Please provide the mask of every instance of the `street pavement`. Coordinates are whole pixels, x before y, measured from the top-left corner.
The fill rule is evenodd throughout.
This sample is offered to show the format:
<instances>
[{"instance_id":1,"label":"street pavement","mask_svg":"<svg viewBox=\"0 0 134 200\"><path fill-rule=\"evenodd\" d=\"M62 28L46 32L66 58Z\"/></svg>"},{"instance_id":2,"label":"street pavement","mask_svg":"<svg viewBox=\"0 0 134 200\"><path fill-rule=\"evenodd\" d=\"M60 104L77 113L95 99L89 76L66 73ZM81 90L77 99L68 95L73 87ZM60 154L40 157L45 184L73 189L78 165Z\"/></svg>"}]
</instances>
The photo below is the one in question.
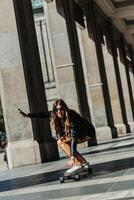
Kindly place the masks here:
<instances>
[{"instance_id":1,"label":"street pavement","mask_svg":"<svg viewBox=\"0 0 134 200\"><path fill-rule=\"evenodd\" d=\"M89 147L85 148L79 148L79 150L85 157L90 163L93 169L93 175L82 179L79 181L68 181L61 184L59 181L59 177L63 175L65 168L66 159L61 152L61 159L57 161L35 165L31 165L10 170L0 171L0 200L45 200L49 199L60 200L130 200L134 200L134 134L128 134L122 137L104 142L96 146Z\"/></svg>"}]
</instances>

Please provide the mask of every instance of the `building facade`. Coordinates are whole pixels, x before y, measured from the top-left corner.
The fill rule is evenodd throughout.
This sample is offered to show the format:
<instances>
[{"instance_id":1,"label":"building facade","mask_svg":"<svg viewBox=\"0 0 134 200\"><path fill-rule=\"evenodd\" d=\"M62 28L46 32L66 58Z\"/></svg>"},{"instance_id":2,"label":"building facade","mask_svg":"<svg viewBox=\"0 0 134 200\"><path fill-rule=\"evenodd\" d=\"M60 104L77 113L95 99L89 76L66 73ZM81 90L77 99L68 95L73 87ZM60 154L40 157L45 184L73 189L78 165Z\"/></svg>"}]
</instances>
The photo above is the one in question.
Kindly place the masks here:
<instances>
[{"instance_id":1,"label":"building facade","mask_svg":"<svg viewBox=\"0 0 134 200\"><path fill-rule=\"evenodd\" d=\"M127 8L126 6L133 8L134 4L119 4L118 1L100 1L86 0L80 1L68 0L57 0L35 1L25 0L1 0L0 5L2 11L0 14L0 78L0 92L3 110L5 125L8 141L7 152L9 168L59 159L58 151L56 143L53 139L53 134L49 123L49 119L41 120L31 120L21 117L17 109L18 107L27 112L35 112L51 110L52 104L56 98L61 97L67 102L68 106L76 110L92 122L96 129L96 140L94 144L114 138L120 137L126 134L134 132L134 40L132 26L131 31L129 26L124 34L119 18L123 17L119 11L116 15L109 13L118 10L119 6ZM127 26L134 21L134 18L126 21Z\"/></svg>"}]
</instances>

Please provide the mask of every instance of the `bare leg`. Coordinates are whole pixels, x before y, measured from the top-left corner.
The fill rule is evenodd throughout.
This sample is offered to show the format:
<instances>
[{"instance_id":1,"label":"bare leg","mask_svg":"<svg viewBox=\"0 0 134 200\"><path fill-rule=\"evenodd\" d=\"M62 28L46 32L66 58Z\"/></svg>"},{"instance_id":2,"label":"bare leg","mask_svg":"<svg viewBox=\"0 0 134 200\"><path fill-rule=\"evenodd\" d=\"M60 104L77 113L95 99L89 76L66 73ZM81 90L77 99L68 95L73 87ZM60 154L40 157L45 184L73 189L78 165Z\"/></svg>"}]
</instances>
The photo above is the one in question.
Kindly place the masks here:
<instances>
[{"instance_id":1,"label":"bare leg","mask_svg":"<svg viewBox=\"0 0 134 200\"><path fill-rule=\"evenodd\" d=\"M66 138L68 139L64 138L63 139L59 139L57 142L57 144L65 153L69 158L70 156L70 148L71 138ZM75 156L75 158L74 163L77 164L83 164L87 162L85 158L78 152L77 152ZM86 137L82 140L78 139L78 143L82 143L90 140L92 139L88 136Z\"/></svg>"},{"instance_id":2,"label":"bare leg","mask_svg":"<svg viewBox=\"0 0 134 200\"><path fill-rule=\"evenodd\" d=\"M57 141L57 145L64 151L66 155L70 158L70 142L72 141L67 141L67 143L65 139L60 139ZM74 160L75 164L81 164L81 160L79 160L80 156L78 155L75 156L75 162Z\"/></svg>"},{"instance_id":3,"label":"bare leg","mask_svg":"<svg viewBox=\"0 0 134 200\"><path fill-rule=\"evenodd\" d=\"M65 142L65 140L63 139L59 139L57 142L58 147L59 147L64 151L68 158L69 156L70 158L70 144Z\"/></svg>"}]
</instances>

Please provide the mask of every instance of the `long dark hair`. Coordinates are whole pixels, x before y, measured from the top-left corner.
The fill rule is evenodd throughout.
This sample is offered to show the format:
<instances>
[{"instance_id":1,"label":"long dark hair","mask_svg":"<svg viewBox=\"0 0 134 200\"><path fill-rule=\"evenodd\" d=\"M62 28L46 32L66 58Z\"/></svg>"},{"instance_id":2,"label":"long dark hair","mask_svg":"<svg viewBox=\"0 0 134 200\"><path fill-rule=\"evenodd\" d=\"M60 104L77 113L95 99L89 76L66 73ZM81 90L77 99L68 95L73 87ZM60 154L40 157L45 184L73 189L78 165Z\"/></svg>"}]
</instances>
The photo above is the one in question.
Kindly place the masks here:
<instances>
[{"instance_id":1,"label":"long dark hair","mask_svg":"<svg viewBox=\"0 0 134 200\"><path fill-rule=\"evenodd\" d=\"M70 111L68 107L64 101L64 100L60 98L61 99L58 99L54 102L52 111L51 116L51 124L54 128L56 132L57 135L62 136L63 132L67 134L70 134L71 125L70 116ZM57 105L60 105L64 111L64 119L62 119L64 122L64 129L63 131L63 127L61 127L61 121L59 117L58 117L56 113L56 109Z\"/></svg>"}]
</instances>

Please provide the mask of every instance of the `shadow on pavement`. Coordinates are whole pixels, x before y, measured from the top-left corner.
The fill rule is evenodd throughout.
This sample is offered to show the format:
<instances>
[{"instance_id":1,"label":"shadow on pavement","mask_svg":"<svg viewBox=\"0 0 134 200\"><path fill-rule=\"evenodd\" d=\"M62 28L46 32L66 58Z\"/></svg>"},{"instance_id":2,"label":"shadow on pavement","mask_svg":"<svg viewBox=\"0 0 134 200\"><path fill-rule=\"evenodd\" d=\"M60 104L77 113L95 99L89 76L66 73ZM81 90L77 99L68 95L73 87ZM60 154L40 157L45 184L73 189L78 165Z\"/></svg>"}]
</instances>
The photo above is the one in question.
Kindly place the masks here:
<instances>
[{"instance_id":1,"label":"shadow on pavement","mask_svg":"<svg viewBox=\"0 0 134 200\"><path fill-rule=\"evenodd\" d=\"M58 170L44 173L40 174L23 177L12 179L1 181L0 182L0 192L7 191L15 189L23 188L25 187L32 186L40 184L48 183L56 181L58 181L60 176L62 176L65 170L61 169L63 170ZM92 166L94 174L93 174L92 178L106 174L110 174L110 173L118 171L123 170L134 167L134 157L130 158L127 158L114 161L106 162L98 164L96 164Z\"/></svg>"}]
</instances>

